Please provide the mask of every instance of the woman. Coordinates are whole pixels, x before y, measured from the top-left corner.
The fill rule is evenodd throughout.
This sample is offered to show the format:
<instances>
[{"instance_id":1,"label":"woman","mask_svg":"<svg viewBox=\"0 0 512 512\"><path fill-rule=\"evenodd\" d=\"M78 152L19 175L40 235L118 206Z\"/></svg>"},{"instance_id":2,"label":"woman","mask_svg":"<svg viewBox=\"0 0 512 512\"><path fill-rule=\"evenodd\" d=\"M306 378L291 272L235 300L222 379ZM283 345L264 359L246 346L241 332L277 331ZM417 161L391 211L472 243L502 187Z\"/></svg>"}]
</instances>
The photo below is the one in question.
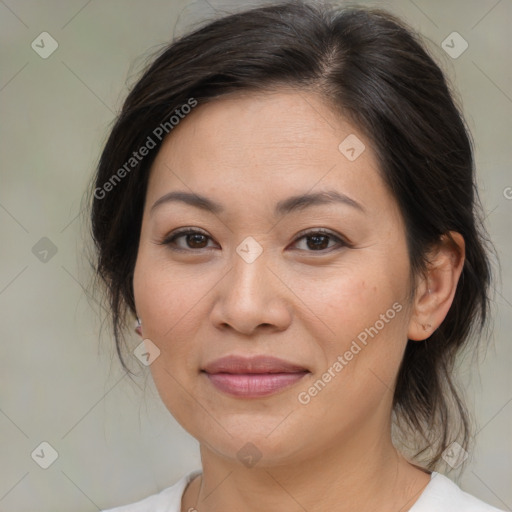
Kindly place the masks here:
<instances>
[{"instance_id":1,"label":"woman","mask_svg":"<svg viewBox=\"0 0 512 512\"><path fill-rule=\"evenodd\" d=\"M409 29L385 12L355 8L347 9L290 2L242 12L214 21L172 43L149 67L128 96L104 149L96 176L92 209L92 230L98 253L98 271L109 292L117 349L123 365L122 332L128 313L136 316L142 341L135 354L150 369L161 398L172 415L200 444L202 466L159 494L115 511L228 511L232 510L383 511L497 511L466 493L434 469L443 461L458 468L466 457L470 432L466 412L451 379L455 356L487 319L490 270L478 216L471 141L441 72Z\"/></svg>"}]
</instances>

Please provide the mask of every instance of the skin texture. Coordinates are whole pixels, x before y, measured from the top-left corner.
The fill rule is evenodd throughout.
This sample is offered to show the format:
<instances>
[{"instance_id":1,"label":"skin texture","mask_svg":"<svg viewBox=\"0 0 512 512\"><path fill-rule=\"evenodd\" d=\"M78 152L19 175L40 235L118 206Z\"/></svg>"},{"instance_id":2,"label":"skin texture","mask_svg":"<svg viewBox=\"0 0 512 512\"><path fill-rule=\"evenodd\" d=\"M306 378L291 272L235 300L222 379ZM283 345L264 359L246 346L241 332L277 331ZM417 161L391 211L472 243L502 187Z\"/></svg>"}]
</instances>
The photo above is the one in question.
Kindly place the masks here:
<instances>
[{"instance_id":1,"label":"skin texture","mask_svg":"<svg viewBox=\"0 0 512 512\"><path fill-rule=\"evenodd\" d=\"M410 300L410 270L403 221L395 201L382 180L370 141L346 120L340 119L316 94L282 89L271 92L230 95L198 107L171 132L158 153L150 174L134 280L135 301L144 339L149 339L162 351L150 368L162 401L179 423L200 442L203 473L188 486L183 499L182 511L194 507L201 512L228 510L263 511L275 510L404 511L410 508L429 481L429 475L400 456L391 443L390 422L394 383L408 338L423 342L444 318L452 302L464 257L464 241L454 233L455 244L443 240L432 254L430 272L415 279L415 298ZM279 357L307 368L310 373L293 385L269 397L244 399L227 395L217 390L200 370L207 363L230 354L245 356L265 354ZM403 307L306 405L297 399L343 355L362 331L374 325L395 303ZM276 203L293 195L334 190L358 202L363 210L339 203L312 206L277 218L272 214ZM221 204L225 211L214 214L180 202L165 202L150 210L157 200L172 190L201 194ZM264 250L254 262L248 264L235 250L247 236L252 236ZM352 133L366 145L361 155L352 162L339 150L338 145ZM174 230L185 227L194 228L208 236L198 239L178 238L174 246L161 243ZM245 466L236 455L248 441L256 446L262 458L252 467ZM314 234L318 227L333 233L319 249L299 232ZM336 238L348 240L349 245L340 244Z\"/></svg>"}]
</instances>

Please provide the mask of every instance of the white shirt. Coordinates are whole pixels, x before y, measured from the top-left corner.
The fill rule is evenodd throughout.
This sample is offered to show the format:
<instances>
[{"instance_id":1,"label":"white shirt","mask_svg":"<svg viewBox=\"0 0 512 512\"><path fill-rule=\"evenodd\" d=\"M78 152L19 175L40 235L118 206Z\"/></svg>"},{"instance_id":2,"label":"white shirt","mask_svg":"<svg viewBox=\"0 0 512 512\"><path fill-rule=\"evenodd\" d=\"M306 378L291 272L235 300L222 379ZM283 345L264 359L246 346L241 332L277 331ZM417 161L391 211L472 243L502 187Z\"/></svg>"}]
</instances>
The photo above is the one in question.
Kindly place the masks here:
<instances>
[{"instance_id":1,"label":"white shirt","mask_svg":"<svg viewBox=\"0 0 512 512\"><path fill-rule=\"evenodd\" d=\"M460 489L456 484L440 473L432 472L430 481L418 499L409 512L504 512L485 503ZM195 470L181 478L178 482L158 493L135 503L102 511L106 512L181 512L181 506L182 496L188 484L203 471Z\"/></svg>"}]
</instances>

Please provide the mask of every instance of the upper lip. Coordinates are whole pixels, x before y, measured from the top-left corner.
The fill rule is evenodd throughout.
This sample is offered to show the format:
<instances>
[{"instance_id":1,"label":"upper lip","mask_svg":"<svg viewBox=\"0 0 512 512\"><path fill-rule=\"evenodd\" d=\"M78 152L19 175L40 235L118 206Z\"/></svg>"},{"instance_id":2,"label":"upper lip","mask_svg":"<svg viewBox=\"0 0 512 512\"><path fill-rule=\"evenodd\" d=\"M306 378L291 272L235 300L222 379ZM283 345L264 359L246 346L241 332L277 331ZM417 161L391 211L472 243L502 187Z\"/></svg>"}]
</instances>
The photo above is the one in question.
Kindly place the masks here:
<instances>
[{"instance_id":1,"label":"upper lip","mask_svg":"<svg viewBox=\"0 0 512 512\"><path fill-rule=\"evenodd\" d=\"M231 355L223 357L205 365L202 370L210 374L221 373L244 374L281 373L288 373L307 372L308 370L300 365L289 362L285 360L269 356L262 355L249 357L244 357Z\"/></svg>"}]
</instances>

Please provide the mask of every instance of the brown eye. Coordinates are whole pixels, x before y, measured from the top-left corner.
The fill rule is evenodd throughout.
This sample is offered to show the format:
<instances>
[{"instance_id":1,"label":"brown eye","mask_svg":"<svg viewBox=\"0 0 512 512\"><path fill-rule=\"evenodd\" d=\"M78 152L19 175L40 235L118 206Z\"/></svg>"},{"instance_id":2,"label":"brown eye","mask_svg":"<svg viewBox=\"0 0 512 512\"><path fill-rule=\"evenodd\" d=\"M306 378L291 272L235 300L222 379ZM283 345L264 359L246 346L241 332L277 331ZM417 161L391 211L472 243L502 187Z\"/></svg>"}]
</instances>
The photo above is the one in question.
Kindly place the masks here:
<instances>
[{"instance_id":1,"label":"brown eye","mask_svg":"<svg viewBox=\"0 0 512 512\"><path fill-rule=\"evenodd\" d=\"M204 248L207 243L207 237L202 234L199 233L195 234L189 234L185 235L185 239L187 244L190 248Z\"/></svg>"},{"instance_id":2,"label":"brown eye","mask_svg":"<svg viewBox=\"0 0 512 512\"><path fill-rule=\"evenodd\" d=\"M340 237L328 231L320 230L315 231L311 231L308 233L304 233L296 239L295 245L299 245L299 242L306 241L299 249L310 252L316 252L327 251L334 248L348 247L350 244L345 241Z\"/></svg>"},{"instance_id":3,"label":"brown eye","mask_svg":"<svg viewBox=\"0 0 512 512\"><path fill-rule=\"evenodd\" d=\"M173 249L178 250L198 250L208 248L208 242L212 238L202 232L194 229L184 229L172 233L163 240L160 244L169 246Z\"/></svg>"},{"instance_id":4,"label":"brown eye","mask_svg":"<svg viewBox=\"0 0 512 512\"><path fill-rule=\"evenodd\" d=\"M308 240L307 244L308 248L316 250L316 249L320 249L321 250L327 248L329 243L329 239L330 237L326 235L315 235L306 237Z\"/></svg>"}]
</instances>

